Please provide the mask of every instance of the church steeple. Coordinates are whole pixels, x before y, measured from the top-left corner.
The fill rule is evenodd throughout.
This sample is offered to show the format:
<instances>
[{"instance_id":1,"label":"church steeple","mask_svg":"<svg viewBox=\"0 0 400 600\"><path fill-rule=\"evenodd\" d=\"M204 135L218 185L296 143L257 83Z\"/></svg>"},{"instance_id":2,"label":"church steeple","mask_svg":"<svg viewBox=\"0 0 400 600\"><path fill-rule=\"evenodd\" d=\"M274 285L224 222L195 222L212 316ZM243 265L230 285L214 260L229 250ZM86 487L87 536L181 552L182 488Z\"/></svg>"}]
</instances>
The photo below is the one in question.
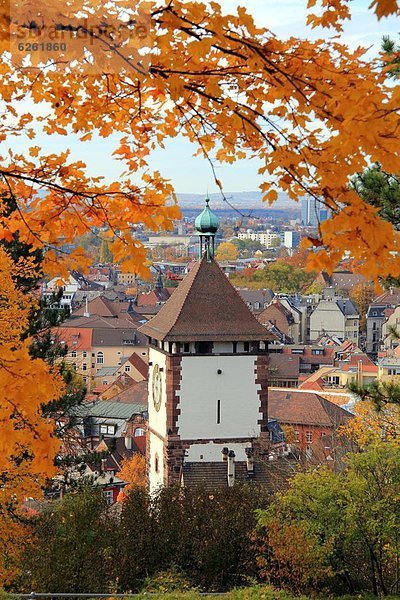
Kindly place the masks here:
<instances>
[{"instance_id":1,"label":"church steeple","mask_svg":"<svg viewBox=\"0 0 400 600\"><path fill-rule=\"evenodd\" d=\"M219 221L217 216L211 210L209 206L210 198L205 198L206 205L202 212L197 217L195 220L196 235L199 235L200 245L200 255L202 258L204 250L206 252L208 262L214 257L215 247L215 235L219 226Z\"/></svg>"}]
</instances>

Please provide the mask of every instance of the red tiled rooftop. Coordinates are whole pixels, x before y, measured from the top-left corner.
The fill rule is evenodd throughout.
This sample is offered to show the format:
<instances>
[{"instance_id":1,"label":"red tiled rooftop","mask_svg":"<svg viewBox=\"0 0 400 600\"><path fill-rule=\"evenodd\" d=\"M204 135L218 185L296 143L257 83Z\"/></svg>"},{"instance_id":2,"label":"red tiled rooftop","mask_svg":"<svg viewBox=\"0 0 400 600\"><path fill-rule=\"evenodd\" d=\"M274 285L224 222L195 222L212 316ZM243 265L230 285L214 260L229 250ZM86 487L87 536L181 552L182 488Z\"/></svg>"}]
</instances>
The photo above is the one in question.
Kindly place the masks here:
<instances>
[{"instance_id":1,"label":"red tiled rooftop","mask_svg":"<svg viewBox=\"0 0 400 600\"><path fill-rule=\"evenodd\" d=\"M92 328L87 328L83 329L74 327L59 327L52 330L53 333L59 342L63 342L68 347L69 351L86 351L91 349L92 343Z\"/></svg>"},{"instance_id":2,"label":"red tiled rooftop","mask_svg":"<svg viewBox=\"0 0 400 600\"><path fill-rule=\"evenodd\" d=\"M353 416L349 412L330 402L318 394L313 392L287 391L270 388L268 395L268 408L269 418L275 419L282 424L320 426L338 426L346 423Z\"/></svg>"}]
</instances>

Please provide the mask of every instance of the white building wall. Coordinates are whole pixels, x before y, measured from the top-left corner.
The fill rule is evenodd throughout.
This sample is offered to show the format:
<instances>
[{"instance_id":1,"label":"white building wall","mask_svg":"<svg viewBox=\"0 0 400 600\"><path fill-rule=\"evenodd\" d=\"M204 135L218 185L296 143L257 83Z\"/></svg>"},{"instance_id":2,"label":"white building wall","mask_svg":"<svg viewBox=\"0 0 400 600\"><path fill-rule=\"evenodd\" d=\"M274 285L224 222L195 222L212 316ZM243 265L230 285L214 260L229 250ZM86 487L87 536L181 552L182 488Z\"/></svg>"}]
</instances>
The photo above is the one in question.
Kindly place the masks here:
<instances>
[{"instance_id":1,"label":"white building wall","mask_svg":"<svg viewBox=\"0 0 400 600\"><path fill-rule=\"evenodd\" d=\"M155 430L160 436L165 437L167 433L166 394L166 355L150 346L149 351L149 372L148 395L149 430L147 434L149 437L149 485L151 494L163 485L164 463L164 444L162 439L150 431ZM153 392L152 387L153 371L156 364L162 369L162 397L160 410L156 411L153 400ZM156 472L156 456L158 459L158 469Z\"/></svg>"},{"instance_id":2,"label":"white building wall","mask_svg":"<svg viewBox=\"0 0 400 600\"><path fill-rule=\"evenodd\" d=\"M149 438L149 483L150 493L154 492L163 485L164 463L164 445L163 441L151 432L148 432ZM156 458L158 461L158 468L156 472Z\"/></svg>"},{"instance_id":3,"label":"white building wall","mask_svg":"<svg viewBox=\"0 0 400 600\"><path fill-rule=\"evenodd\" d=\"M345 317L335 302L327 300L321 300L313 312L310 317L310 339L313 340L317 339L321 333L326 332L333 335L337 335L341 339L345 339Z\"/></svg>"},{"instance_id":4,"label":"white building wall","mask_svg":"<svg viewBox=\"0 0 400 600\"><path fill-rule=\"evenodd\" d=\"M163 437L165 437L167 432L166 396L166 355L154 348L150 347L149 350L149 367L148 400L149 427L154 430ZM153 371L156 364L162 369L162 397L160 410L156 411L153 400L152 379L153 381Z\"/></svg>"},{"instance_id":5,"label":"white building wall","mask_svg":"<svg viewBox=\"0 0 400 600\"><path fill-rule=\"evenodd\" d=\"M179 393L179 404L180 414L178 420L179 434L182 439L241 438L250 437L257 437L260 433L260 426L257 422L261 419L260 406L260 399L257 393L260 387L255 381L256 377L255 373L256 359L254 355L246 356L197 356L182 357L182 378ZM219 399L221 419L217 424L217 403ZM218 375L218 369L223 372Z\"/></svg>"}]
</instances>

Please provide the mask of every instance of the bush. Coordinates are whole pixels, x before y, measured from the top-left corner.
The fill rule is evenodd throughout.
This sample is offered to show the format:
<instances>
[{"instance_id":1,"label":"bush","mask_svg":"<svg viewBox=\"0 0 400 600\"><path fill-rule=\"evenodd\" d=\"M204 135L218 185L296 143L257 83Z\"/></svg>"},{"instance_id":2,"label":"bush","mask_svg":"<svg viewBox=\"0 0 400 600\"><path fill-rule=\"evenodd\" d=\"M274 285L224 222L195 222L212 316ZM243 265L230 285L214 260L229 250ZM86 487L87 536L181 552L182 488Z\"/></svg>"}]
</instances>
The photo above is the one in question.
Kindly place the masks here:
<instances>
[{"instance_id":1,"label":"bush","mask_svg":"<svg viewBox=\"0 0 400 600\"><path fill-rule=\"evenodd\" d=\"M15 583L15 588L48 592L137 592L143 588L184 590L193 588L192 582L204 591L222 591L246 584L250 578L256 578L257 568L251 535L256 525L256 509L267 507L270 501L269 493L255 486L236 486L211 495L202 489L186 488L163 488L157 495L151 496L143 489L136 487L128 493L118 516L106 506L100 495L88 490L65 496L63 500L33 520L33 540L24 559L22 578Z\"/></svg>"},{"instance_id":2,"label":"bush","mask_svg":"<svg viewBox=\"0 0 400 600\"><path fill-rule=\"evenodd\" d=\"M196 589L183 573L178 568L174 567L170 569L170 570L158 573L150 577L146 578L142 590L143 592L152 593L168 593L177 592L181 593L191 591L196 591Z\"/></svg>"}]
</instances>

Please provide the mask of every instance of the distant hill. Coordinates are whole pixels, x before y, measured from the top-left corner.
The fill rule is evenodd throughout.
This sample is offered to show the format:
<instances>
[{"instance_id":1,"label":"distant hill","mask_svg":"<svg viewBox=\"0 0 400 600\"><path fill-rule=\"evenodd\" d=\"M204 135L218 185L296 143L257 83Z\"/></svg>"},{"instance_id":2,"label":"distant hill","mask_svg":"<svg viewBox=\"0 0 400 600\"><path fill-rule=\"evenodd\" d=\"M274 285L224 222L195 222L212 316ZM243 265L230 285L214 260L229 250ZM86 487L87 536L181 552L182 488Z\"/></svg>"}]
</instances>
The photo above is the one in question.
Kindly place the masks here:
<instances>
[{"instance_id":1,"label":"distant hill","mask_svg":"<svg viewBox=\"0 0 400 600\"><path fill-rule=\"evenodd\" d=\"M225 195L231 204L238 208L261 208L286 209L300 208L300 205L289 199L285 193L278 193L278 199L271 207L262 201L262 194L258 191L250 191L248 192L225 192ZM205 194L177 194L180 206L183 208L201 208L204 204ZM223 200L220 194L217 193L209 195L213 208L227 208L227 204Z\"/></svg>"}]
</instances>

